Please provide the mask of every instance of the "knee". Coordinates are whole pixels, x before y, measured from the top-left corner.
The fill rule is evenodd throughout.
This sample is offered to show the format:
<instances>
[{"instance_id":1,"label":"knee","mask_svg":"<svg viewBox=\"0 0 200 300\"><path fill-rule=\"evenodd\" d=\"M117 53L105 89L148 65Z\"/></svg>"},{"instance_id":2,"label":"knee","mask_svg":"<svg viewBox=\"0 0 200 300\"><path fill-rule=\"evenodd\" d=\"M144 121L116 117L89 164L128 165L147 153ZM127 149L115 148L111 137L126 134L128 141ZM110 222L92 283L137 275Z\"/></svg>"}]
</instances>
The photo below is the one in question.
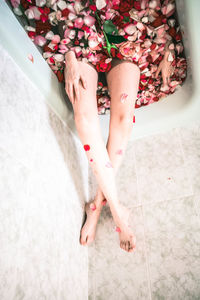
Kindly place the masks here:
<instances>
[{"instance_id":1,"label":"knee","mask_svg":"<svg viewBox=\"0 0 200 300\"><path fill-rule=\"evenodd\" d=\"M95 123L94 122L94 118L90 113L86 111L81 111L83 112L78 112L74 113L74 119L77 127L79 127L83 130L86 129L86 131L88 127L91 127L91 124Z\"/></svg>"},{"instance_id":2,"label":"knee","mask_svg":"<svg viewBox=\"0 0 200 300\"><path fill-rule=\"evenodd\" d=\"M114 117L111 121L112 123L113 121L114 126L118 127L119 128L125 133L123 134L130 133L132 131L133 125L133 116L129 114L118 114L118 115Z\"/></svg>"}]
</instances>

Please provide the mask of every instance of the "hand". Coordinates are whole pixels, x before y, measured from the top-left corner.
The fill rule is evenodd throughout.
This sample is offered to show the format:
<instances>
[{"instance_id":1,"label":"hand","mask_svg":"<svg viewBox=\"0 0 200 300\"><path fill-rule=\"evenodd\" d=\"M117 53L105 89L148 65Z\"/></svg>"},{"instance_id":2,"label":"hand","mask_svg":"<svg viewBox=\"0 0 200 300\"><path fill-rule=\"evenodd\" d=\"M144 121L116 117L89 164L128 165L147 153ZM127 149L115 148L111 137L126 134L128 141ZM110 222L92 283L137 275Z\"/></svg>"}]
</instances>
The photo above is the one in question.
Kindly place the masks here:
<instances>
[{"instance_id":1,"label":"hand","mask_svg":"<svg viewBox=\"0 0 200 300\"><path fill-rule=\"evenodd\" d=\"M80 97L79 86L79 80L84 88L86 89L86 81L82 76L80 73L79 68L80 68L77 60L74 56L66 55L66 59L64 71L65 83L65 88L66 92L68 95L71 103L74 104L75 104L75 98L77 102Z\"/></svg>"},{"instance_id":2,"label":"hand","mask_svg":"<svg viewBox=\"0 0 200 300\"><path fill-rule=\"evenodd\" d=\"M171 61L168 61L168 56L170 53L170 51L167 51L164 56L163 60L160 63L156 72L155 77L156 79L161 71L162 75L162 76L164 87L168 86L170 82L170 78L174 73L174 68L171 64Z\"/></svg>"}]
</instances>

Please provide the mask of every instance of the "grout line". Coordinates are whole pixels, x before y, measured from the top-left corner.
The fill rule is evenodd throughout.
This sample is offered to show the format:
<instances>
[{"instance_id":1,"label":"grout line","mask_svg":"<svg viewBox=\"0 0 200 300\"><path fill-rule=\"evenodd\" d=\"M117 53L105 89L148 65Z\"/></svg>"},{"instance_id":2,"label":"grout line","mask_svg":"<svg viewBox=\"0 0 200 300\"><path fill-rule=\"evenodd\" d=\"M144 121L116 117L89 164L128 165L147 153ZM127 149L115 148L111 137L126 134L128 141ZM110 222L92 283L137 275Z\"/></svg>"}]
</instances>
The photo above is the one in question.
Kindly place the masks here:
<instances>
[{"instance_id":1,"label":"grout line","mask_svg":"<svg viewBox=\"0 0 200 300\"><path fill-rule=\"evenodd\" d=\"M135 147L133 151L133 156L135 165L136 177L137 186L137 190L139 201L141 204L137 207L141 207L142 216L143 222L143 235L144 245L145 263L147 275L148 288L149 294L149 300L152 300L151 289L152 291L151 286L150 269L149 262L146 249L147 249L146 244L146 238L145 231L146 233L145 226L145 220L143 206L141 199L139 186L139 182L137 168L137 163L136 158Z\"/></svg>"}]
</instances>

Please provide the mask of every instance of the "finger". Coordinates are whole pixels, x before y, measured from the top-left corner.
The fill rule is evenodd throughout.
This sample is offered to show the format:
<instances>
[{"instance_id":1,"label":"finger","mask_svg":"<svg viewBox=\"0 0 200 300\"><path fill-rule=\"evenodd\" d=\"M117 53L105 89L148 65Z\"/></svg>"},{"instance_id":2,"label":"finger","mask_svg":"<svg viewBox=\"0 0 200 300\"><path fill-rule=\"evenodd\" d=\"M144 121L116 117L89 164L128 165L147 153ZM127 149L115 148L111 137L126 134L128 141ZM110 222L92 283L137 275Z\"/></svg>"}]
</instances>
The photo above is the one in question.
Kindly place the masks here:
<instances>
[{"instance_id":1,"label":"finger","mask_svg":"<svg viewBox=\"0 0 200 300\"><path fill-rule=\"evenodd\" d=\"M170 81L169 77L166 78L167 84L168 86L170 82Z\"/></svg>"},{"instance_id":2,"label":"finger","mask_svg":"<svg viewBox=\"0 0 200 300\"><path fill-rule=\"evenodd\" d=\"M167 85L167 76L166 75L162 75L163 80L163 84L166 85Z\"/></svg>"},{"instance_id":3,"label":"finger","mask_svg":"<svg viewBox=\"0 0 200 300\"><path fill-rule=\"evenodd\" d=\"M158 67L157 71L156 72L155 77L156 79L159 74L161 70L161 63Z\"/></svg>"},{"instance_id":4,"label":"finger","mask_svg":"<svg viewBox=\"0 0 200 300\"><path fill-rule=\"evenodd\" d=\"M76 96L76 100L79 100L80 95L79 90L79 85L77 80L75 83L74 81L74 88Z\"/></svg>"},{"instance_id":5,"label":"finger","mask_svg":"<svg viewBox=\"0 0 200 300\"><path fill-rule=\"evenodd\" d=\"M87 88L87 83L85 79L81 76L80 75L80 80L82 84L83 88L87 89L85 88Z\"/></svg>"},{"instance_id":6,"label":"finger","mask_svg":"<svg viewBox=\"0 0 200 300\"><path fill-rule=\"evenodd\" d=\"M71 84L69 84L69 96L70 100L72 103L73 104L74 104L73 91L73 85Z\"/></svg>"},{"instance_id":7,"label":"finger","mask_svg":"<svg viewBox=\"0 0 200 300\"><path fill-rule=\"evenodd\" d=\"M66 83L65 88L65 90L69 98L69 87L68 83Z\"/></svg>"}]
</instances>

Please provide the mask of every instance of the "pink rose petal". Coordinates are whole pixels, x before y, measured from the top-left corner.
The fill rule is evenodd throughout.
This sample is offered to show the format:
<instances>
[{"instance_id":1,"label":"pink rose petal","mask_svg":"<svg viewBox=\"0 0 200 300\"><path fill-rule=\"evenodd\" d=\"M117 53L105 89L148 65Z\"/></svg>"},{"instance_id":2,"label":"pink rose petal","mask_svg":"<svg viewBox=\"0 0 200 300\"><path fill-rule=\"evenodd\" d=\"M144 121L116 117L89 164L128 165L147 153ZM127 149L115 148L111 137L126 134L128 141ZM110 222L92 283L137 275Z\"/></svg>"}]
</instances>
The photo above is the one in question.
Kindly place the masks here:
<instances>
[{"instance_id":1,"label":"pink rose petal","mask_svg":"<svg viewBox=\"0 0 200 300\"><path fill-rule=\"evenodd\" d=\"M129 94L123 93L122 93L120 97L120 101L123 103L124 103L128 95Z\"/></svg>"},{"instance_id":2,"label":"pink rose petal","mask_svg":"<svg viewBox=\"0 0 200 300\"><path fill-rule=\"evenodd\" d=\"M121 149L120 149L116 151L116 154L121 155L123 154L123 150Z\"/></svg>"},{"instance_id":3,"label":"pink rose petal","mask_svg":"<svg viewBox=\"0 0 200 300\"><path fill-rule=\"evenodd\" d=\"M112 162L107 162L105 166L109 168L113 168L112 164L110 163Z\"/></svg>"},{"instance_id":4,"label":"pink rose petal","mask_svg":"<svg viewBox=\"0 0 200 300\"><path fill-rule=\"evenodd\" d=\"M28 57L29 59L33 64L34 60L32 54L29 54Z\"/></svg>"}]
</instances>

